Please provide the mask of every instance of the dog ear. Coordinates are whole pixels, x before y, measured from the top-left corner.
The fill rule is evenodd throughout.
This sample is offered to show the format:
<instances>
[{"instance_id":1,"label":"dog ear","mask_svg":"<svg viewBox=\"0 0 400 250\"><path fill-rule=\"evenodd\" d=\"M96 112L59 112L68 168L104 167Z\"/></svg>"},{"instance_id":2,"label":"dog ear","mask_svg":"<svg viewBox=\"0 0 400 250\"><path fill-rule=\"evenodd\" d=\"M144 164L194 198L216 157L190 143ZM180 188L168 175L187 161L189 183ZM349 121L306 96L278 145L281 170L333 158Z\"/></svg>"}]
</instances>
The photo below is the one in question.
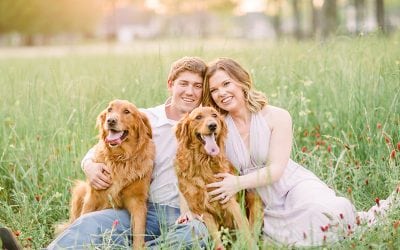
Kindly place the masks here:
<instances>
[{"instance_id":1,"label":"dog ear","mask_svg":"<svg viewBox=\"0 0 400 250\"><path fill-rule=\"evenodd\" d=\"M104 130L104 122L105 124L107 110L103 110L98 116L96 122L96 127L99 131L99 139L103 139L104 140L106 136L106 132Z\"/></svg>"},{"instance_id":2,"label":"dog ear","mask_svg":"<svg viewBox=\"0 0 400 250\"><path fill-rule=\"evenodd\" d=\"M188 138L189 124L189 114L186 114L177 124L175 127L175 133L176 137L179 141L180 138Z\"/></svg>"},{"instance_id":3,"label":"dog ear","mask_svg":"<svg viewBox=\"0 0 400 250\"><path fill-rule=\"evenodd\" d=\"M220 134L218 138L217 142L220 147L225 147L225 140L227 136L228 131L226 123L223 116L219 115L218 118L220 120L221 126Z\"/></svg>"},{"instance_id":4,"label":"dog ear","mask_svg":"<svg viewBox=\"0 0 400 250\"><path fill-rule=\"evenodd\" d=\"M144 130L145 130L145 132L149 138L152 138L152 130L149 120L145 114L139 111L140 119L142 121Z\"/></svg>"}]
</instances>

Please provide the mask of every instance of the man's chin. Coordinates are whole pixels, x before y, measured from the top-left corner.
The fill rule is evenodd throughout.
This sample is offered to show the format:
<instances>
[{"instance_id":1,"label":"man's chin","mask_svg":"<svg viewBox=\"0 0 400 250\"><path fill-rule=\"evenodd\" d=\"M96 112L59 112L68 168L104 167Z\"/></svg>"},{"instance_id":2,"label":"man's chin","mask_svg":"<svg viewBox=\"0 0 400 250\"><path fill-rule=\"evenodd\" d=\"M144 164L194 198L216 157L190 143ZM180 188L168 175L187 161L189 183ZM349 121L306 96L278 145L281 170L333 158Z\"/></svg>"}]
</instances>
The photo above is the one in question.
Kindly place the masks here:
<instances>
[{"instance_id":1,"label":"man's chin","mask_svg":"<svg viewBox=\"0 0 400 250\"><path fill-rule=\"evenodd\" d=\"M186 104L181 106L181 111L184 113L189 113L194 109L200 105L198 104L190 104L184 103Z\"/></svg>"}]
</instances>

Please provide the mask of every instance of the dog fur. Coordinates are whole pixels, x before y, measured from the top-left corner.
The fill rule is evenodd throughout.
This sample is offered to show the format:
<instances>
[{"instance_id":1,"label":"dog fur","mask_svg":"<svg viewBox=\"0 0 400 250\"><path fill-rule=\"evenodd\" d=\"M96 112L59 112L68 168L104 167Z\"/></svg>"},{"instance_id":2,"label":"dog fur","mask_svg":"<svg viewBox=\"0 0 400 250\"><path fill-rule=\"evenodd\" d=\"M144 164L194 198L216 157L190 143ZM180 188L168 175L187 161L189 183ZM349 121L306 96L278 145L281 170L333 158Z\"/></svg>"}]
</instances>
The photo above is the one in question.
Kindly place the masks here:
<instances>
[{"instance_id":1,"label":"dog fur","mask_svg":"<svg viewBox=\"0 0 400 250\"><path fill-rule=\"evenodd\" d=\"M111 208L124 208L128 210L131 215L131 221L133 236L133 248L138 249L144 247L144 239L147 209L148 192L150 184L155 154L155 147L152 140L152 133L150 124L146 116L142 113L130 102L123 100L113 100L104 111L100 113L97 119L97 126L99 129L99 141L95 148L94 162L104 163L110 168L112 184L108 189L102 190L97 190L91 187L88 181L77 181L74 186L72 192L70 215L69 222L61 228L64 228L82 215L89 212Z\"/></svg>"},{"instance_id":2,"label":"dog fur","mask_svg":"<svg viewBox=\"0 0 400 250\"><path fill-rule=\"evenodd\" d=\"M223 248L218 232L221 226L225 228L243 230L247 236L247 240L254 242L249 236L251 228L262 213L262 206L261 199L253 192L246 192L246 204L250 221L250 226L248 219L242 214L241 209L236 197L231 197L227 203L221 204L219 201L209 202L210 197L208 196L206 184L221 181L213 175L220 173L225 173L236 174L235 168L228 160L224 152L225 147L224 143L227 133L227 127L221 115L212 107L200 107L195 109L179 121L176 128L176 135L178 142L178 146L175 166L180 190L185 199L190 211L195 214L201 215L215 243L216 248ZM207 146L205 140L215 140L216 146Z\"/></svg>"}]
</instances>

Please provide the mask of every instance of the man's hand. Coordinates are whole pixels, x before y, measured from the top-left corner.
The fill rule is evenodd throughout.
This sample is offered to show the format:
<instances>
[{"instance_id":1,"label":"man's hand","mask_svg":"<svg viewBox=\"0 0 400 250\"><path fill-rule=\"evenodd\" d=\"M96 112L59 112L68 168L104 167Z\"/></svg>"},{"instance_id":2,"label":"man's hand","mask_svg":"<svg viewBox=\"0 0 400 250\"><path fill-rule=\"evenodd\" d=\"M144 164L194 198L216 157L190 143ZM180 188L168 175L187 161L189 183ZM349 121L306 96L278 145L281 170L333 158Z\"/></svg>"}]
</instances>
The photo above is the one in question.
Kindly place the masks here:
<instances>
[{"instance_id":1,"label":"man's hand","mask_svg":"<svg viewBox=\"0 0 400 250\"><path fill-rule=\"evenodd\" d=\"M101 163L96 163L90 160L87 160L84 165L83 169L85 174L89 181L92 187L97 190L103 190L109 188L112 183L112 182L109 169L105 164Z\"/></svg>"}]
</instances>

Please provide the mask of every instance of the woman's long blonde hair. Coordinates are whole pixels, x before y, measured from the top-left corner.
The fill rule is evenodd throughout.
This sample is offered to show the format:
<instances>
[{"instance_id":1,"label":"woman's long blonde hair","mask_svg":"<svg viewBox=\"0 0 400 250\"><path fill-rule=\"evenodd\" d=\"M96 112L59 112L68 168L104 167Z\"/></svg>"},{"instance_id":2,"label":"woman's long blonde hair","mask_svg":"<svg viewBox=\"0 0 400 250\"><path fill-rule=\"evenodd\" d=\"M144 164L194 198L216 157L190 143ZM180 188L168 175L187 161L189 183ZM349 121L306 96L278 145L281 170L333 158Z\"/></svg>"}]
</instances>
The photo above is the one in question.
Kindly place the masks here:
<instances>
[{"instance_id":1,"label":"woman's long blonde hair","mask_svg":"<svg viewBox=\"0 0 400 250\"><path fill-rule=\"evenodd\" d=\"M202 106L211 106L215 108L222 114L227 114L228 112L218 107L212 98L210 90L209 81L210 77L214 75L216 71L221 70L225 72L233 79L238 82L243 91L244 96L247 108L252 112L257 112L261 110L267 103L267 99L264 93L261 92L254 89L252 81L250 76L248 72L240 66L237 62L232 59L228 58L219 58L208 65L204 80L203 92L202 99Z\"/></svg>"}]
</instances>

